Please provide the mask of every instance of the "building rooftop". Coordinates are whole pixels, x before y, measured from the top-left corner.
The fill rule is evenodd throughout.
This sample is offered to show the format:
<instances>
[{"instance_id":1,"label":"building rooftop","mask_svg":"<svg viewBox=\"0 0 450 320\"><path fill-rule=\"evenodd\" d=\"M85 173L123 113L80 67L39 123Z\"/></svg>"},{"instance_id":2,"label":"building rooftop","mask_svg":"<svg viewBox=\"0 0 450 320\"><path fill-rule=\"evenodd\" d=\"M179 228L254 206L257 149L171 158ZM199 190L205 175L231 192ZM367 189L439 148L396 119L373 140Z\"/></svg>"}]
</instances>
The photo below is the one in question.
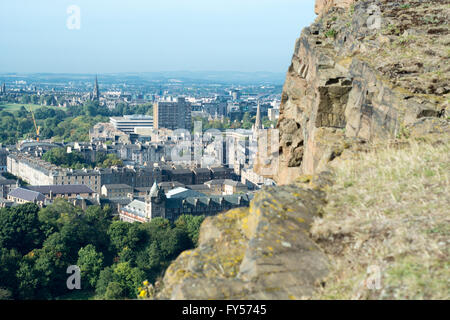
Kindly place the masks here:
<instances>
[{"instance_id":1,"label":"building rooftop","mask_svg":"<svg viewBox=\"0 0 450 320\"><path fill-rule=\"evenodd\" d=\"M73 193L71 194L79 193L77 194L86 193L95 193L92 189L85 185L49 185L45 186L28 186L23 188L26 189L44 194L51 194L49 193L58 194L68 194Z\"/></svg>"},{"instance_id":2,"label":"building rooftop","mask_svg":"<svg viewBox=\"0 0 450 320\"><path fill-rule=\"evenodd\" d=\"M17 181L16 180L8 179L0 179L0 185L12 185L17 183Z\"/></svg>"},{"instance_id":3,"label":"building rooftop","mask_svg":"<svg viewBox=\"0 0 450 320\"><path fill-rule=\"evenodd\" d=\"M177 181L169 181L165 182L161 182L157 184L161 187L184 187L185 185Z\"/></svg>"},{"instance_id":4,"label":"building rooftop","mask_svg":"<svg viewBox=\"0 0 450 320\"><path fill-rule=\"evenodd\" d=\"M145 202L138 200L134 200L122 209L125 211L131 213L144 218L146 217L146 213L145 210L146 206Z\"/></svg>"},{"instance_id":5,"label":"building rooftop","mask_svg":"<svg viewBox=\"0 0 450 320\"><path fill-rule=\"evenodd\" d=\"M171 199L178 198L196 197L200 197L205 196L205 195L199 192L193 190L180 187L178 187L166 193L166 195L168 199L173 198Z\"/></svg>"},{"instance_id":6,"label":"building rooftop","mask_svg":"<svg viewBox=\"0 0 450 320\"><path fill-rule=\"evenodd\" d=\"M232 170L224 167L214 167L210 169L213 172L222 172Z\"/></svg>"},{"instance_id":7,"label":"building rooftop","mask_svg":"<svg viewBox=\"0 0 450 320\"><path fill-rule=\"evenodd\" d=\"M187 185L186 188L193 190L201 191L206 190L204 191L209 191L210 189L207 185L203 184L199 185Z\"/></svg>"},{"instance_id":8,"label":"building rooftop","mask_svg":"<svg viewBox=\"0 0 450 320\"><path fill-rule=\"evenodd\" d=\"M124 184L106 184L101 187L104 187L108 190L119 189L132 189L132 187L128 185Z\"/></svg>"},{"instance_id":9,"label":"building rooftop","mask_svg":"<svg viewBox=\"0 0 450 320\"><path fill-rule=\"evenodd\" d=\"M41 202L45 201L45 197L42 193L22 188L19 187L11 191L8 195L9 196L27 201L31 201L32 202L37 201Z\"/></svg>"},{"instance_id":10,"label":"building rooftop","mask_svg":"<svg viewBox=\"0 0 450 320\"><path fill-rule=\"evenodd\" d=\"M122 117L110 117L111 120L118 121L136 120L153 120L153 116L147 115L125 115Z\"/></svg>"},{"instance_id":11,"label":"building rooftop","mask_svg":"<svg viewBox=\"0 0 450 320\"><path fill-rule=\"evenodd\" d=\"M206 168L196 168L192 170L196 173L210 173L210 169Z\"/></svg>"},{"instance_id":12,"label":"building rooftop","mask_svg":"<svg viewBox=\"0 0 450 320\"><path fill-rule=\"evenodd\" d=\"M183 174L192 174L192 171L188 169L174 169L170 170L170 171L172 175Z\"/></svg>"}]
</instances>

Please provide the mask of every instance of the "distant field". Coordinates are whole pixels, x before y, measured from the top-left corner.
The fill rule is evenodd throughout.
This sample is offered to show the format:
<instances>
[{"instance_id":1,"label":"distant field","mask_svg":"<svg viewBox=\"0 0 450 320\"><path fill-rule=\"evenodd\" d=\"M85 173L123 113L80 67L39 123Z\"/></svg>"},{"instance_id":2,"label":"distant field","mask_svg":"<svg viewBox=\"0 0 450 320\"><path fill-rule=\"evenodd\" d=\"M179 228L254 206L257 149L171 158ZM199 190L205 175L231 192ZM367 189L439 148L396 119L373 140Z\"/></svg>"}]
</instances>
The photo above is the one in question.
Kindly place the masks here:
<instances>
[{"instance_id":1,"label":"distant field","mask_svg":"<svg viewBox=\"0 0 450 320\"><path fill-rule=\"evenodd\" d=\"M17 111L23 106L28 110L31 108L33 111L40 108L44 107L44 106L33 104L22 104L11 103L7 104L0 104L0 110L11 111ZM61 109L65 110L67 108L62 107L58 107L48 106L46 107L56 109Z\"/></svg>"}]
</instances>

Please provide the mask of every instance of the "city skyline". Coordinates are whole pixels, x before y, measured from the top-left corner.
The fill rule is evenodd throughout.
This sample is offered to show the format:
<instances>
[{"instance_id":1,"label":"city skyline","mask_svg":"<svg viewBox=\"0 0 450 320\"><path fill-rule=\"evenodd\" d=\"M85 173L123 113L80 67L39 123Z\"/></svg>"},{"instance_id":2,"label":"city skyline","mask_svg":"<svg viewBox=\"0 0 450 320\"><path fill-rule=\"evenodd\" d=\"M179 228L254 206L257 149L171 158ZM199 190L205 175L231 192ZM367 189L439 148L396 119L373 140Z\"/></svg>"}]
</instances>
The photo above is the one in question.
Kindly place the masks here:
<instances>
[{"instance_id":1,"label":"city skyline","mask_svg":"<svg viewBox=\"0 0 450 320\"><path fill-rule=\"evenodd\" d=\"M273 0L255 1L214 1L196 0L188 2L179 0L143 2L132 0L124 4L118 1L60 1L56 4L49 0L39 1L20 0L13 2L1 2L0 7L0 42L5 49L0 53L0 73L89 73L93 74L176 71L194 71L285 72L296 40L300 34L300 30L314 19L314 1ZM77 10L69 9L74 6L79 9L79 26L76 25Z\"/></svg>"}]
</instances>

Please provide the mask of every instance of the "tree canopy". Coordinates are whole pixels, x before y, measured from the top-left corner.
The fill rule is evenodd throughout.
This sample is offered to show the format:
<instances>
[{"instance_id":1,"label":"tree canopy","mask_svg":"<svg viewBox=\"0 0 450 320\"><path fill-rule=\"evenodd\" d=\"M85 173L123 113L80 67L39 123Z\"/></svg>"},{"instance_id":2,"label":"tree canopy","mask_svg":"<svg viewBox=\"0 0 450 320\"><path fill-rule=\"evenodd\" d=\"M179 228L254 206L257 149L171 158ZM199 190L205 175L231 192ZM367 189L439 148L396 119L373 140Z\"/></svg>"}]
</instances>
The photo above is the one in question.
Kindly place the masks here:
<instances>
[{"instance_id":1,"label":"tree canopy","mask_svg":"<svg viewBox=\"0 0 450 320\"><path fill-rule=\"evenodd\" d=\"M67 266L76 265L81 269L81 291L90 293L100 299L120 299L137 298L138 288L144 280L155 282L164 272L171 262L183 251L191 248L197 243L199 226L205 217L182 216L174 223L159 217L147 223L129 223L115 220L110 207L90 206L84 211L62 199L56 199L53 204L41 209L33 204L26 204L11 208L0 209L0 292L0 296L5 298L24 299L55 299L73 293L66 287L67 273Z\"/></svg>"}]
</instances>

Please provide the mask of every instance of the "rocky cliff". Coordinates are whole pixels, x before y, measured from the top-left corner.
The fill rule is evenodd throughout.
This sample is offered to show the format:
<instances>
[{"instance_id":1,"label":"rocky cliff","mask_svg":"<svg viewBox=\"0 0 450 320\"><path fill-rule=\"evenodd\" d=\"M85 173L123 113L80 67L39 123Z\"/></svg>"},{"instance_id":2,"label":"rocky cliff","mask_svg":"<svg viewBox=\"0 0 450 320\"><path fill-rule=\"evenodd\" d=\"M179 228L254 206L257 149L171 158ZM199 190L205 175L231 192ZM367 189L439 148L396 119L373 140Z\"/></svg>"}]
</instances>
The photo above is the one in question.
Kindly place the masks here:
<instances>
[{"instance_id":1,"label":"rocky cliff","mask_svg":"<svg viewBox=\"0 0 450 320\"><path fill-rule=\"evenodd\" d=\"M274 178L280 186L267 188L257 193L249 208L234 210L222 215L206 219L201 228L199 246L194 250L182 253L166 272L161 290L156 296L160 299L294 299L311 298L332 269L333 240L323 240L324 236L314 236L311 227L329 211L329 192L335 178L334 166L377 149L401 145L396 139L448 135L449 73L449 37L448 18L450 11L449 0L398 1L388 0L316 0L317 20L309 27L304 29L296 43L294 53L283 90L280 117L278 124L280 136L280 158ZM334 235L339 238L344 228L333 220ZM359 191L364 187L345 180L343 186L356 185ZM264 166L271 166L270 159L266 159ZM436 163L438 172L443 167ZM367 237L372 237L369 229Z\"/></svg>"},{"instance_id":2,"label":"rocky cliff","mask_svg":"<svg viewBox=\"0 0 450 320\"><path fill-rule=\"evenodd\" d=\"M448 49L450 42L448 25L449 1L412 1L368 0L364 1L338 0L318 0L315 7L319 17L309 28L305 28L296 43L294 53L284 86L278 128L280 132L280 159L277 174L273 177L280 184L288 184L301 174L314 174L346 148L356 143L378 142L397 137L420 119L428 117L443 117L448 107L449 81Z\"/></svg>"}]
</instances>

